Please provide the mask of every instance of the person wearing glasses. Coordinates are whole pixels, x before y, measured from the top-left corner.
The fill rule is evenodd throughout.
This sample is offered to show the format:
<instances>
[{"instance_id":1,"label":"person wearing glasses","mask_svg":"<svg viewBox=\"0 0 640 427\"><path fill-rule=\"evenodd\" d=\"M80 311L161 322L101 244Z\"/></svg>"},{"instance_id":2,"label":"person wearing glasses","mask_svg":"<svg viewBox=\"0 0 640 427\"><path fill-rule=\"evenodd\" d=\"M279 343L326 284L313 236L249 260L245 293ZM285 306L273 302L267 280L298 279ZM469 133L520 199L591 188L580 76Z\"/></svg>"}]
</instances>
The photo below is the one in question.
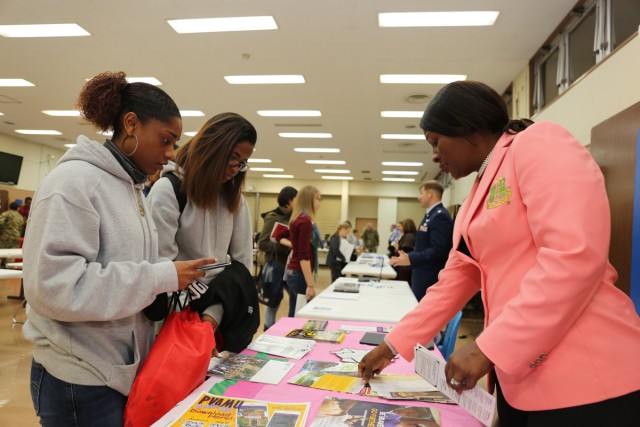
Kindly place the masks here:
<instances>
[{"instance_id":1,"label":"person wearing glasses","mask_svg":"<svg viewBox=\"0 0 640 427\"><path fill-rule=\"evenodd\" d=\"M248 162L257 140L257 132L253 125L243 117L235 113L226 112L216 115L206 122L196 135L179 147L176 154L175 162L170 162L164 169L161 177L152 188L147 199L151 206L151 213L158 230L160 256L175 260L192 259L196 253L223 260L229 255L232 260L240 262L251 272L253 261L253 236L250 213L247 202L242 193L246 172L249 168ZM205 308L201 320L212 323L215 332L224 314L221 303ZM186 197L186 204L181 208L176 191L167 174L173 174L179 178L181 191ZM216 269L207 271L207 277L200 280L208 285L223 269Z\"/></svg>"}]
</instances>

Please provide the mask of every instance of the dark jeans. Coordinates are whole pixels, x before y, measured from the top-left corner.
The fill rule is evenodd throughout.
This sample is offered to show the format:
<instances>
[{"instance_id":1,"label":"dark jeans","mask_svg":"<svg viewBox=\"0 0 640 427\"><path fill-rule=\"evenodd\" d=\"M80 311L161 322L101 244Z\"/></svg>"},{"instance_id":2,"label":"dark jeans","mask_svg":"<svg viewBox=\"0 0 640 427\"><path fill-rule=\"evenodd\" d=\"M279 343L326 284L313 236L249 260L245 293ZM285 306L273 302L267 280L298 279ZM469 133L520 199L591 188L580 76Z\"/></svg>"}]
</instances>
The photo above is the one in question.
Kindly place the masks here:
<instances>
[{"instance_id":1,"label":"dark jeans","mask_svg":"<svg viewBox=\"0 0 640 427\"><path fill-rule=\"evenodd\" d=\"M640 390L629 394L599 402L578 406L552 410L536 411L524 411L514 408L507 403L497 382L496 381L497 397L497 408L501 427L565 427L569 426L592 427L612 426L619 427L636 427L640 425Z\"/></svg>"},{"instance_id":2,"label":"dark jeans","mask_svg":"<svg viewBox=\"0 0 640 427\"><path fill-rule=\"evenodd\" d=\"M33 405L43 427L72 427L76 426L107 427L122 426L127 397L106 386L89 386L73 384L60 380L49 374L42 365L32 360L31 377L30 385Z\"/></svg>"},{"instance_id":3,"label":"dark jeans","mask_svg":"<svg viewBox=\"0 0 640 427\"><path fill-rule=\"evenodd\" d=\"M306 294L306 289L307 285L303 274L301 271L287 270L288 274L286 279L288 288L289 300L289 310L288 317L295 317L295 309L297 297L298 294Z\"/></svg>"}]
</instances>

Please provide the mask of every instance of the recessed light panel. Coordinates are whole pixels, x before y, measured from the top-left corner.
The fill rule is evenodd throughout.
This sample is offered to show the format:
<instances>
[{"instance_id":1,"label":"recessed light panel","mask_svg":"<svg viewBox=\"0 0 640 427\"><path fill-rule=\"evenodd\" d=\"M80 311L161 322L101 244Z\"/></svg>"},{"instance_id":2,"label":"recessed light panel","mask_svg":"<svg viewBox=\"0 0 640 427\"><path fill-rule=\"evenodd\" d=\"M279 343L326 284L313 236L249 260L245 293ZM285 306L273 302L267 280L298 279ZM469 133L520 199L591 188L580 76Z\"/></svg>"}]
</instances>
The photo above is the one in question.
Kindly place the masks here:
<instances>
[{"instance_id":1,"label":"recessed light panel","mask_svg":"<svg viewBox=\"0 0 640 427\"><path fill-rule=\"evenodd\" d=\"M385 175L418 175L418 172L414 171L382 171L382 174Z\"/></svg>"},{"instance_id":2,"label":"recessed light panel","mask_svg":"<svg viewBox=\"0 0 640 427\"><path fill-rule=\"evenodd\" d=\"M22 79L0 79L0 87L28 87L35 86L34 84L26 80Z\"/></svg>"},{"instance_id":3,"label":"recessed light panel","mask_svg":"<svg viewBox=\"0 0 640 427\"><path fill-rule=\"evenodd\" d=\"M257 111L258 115L265 117L321 117L321 112L317 110L261 110Z\"/></svg>"},{"instance_id":4,"label":"recessed light panel","mask_svg":"<svg viewBox=\"0 0 640 427\"><path fill-rule=\"evenodd\" d=\"M91 34L78 25L73 23L67 24L47 24L25 25L0 25L0 36L6 37L17 38L55 37L64 37L87 36Z\"/></svg>"},{"instance_id":5,"label":"recessed light panel","mask_svg":"<svg viewBox=\"0 0 640 427\"><path fill-rule=\"evenodd\" d=\"M76 110L43 110L42 112L47 115L59 117L76 117L80 116L80 111Z\"/></svg>"},{"instance_id":6,"label":"recessed light panel","mask_svg":"<svg viewBox=\"0 0 640 427\"><path fill-rule=\"evenodd\" d=\"M298 147L300 148L294 148L295 153L296 152L309 153L340 153L340 149L336 148L302 148Z\"/></svg>"},{"instance_id":7,"label":"recessed light panel","mask_svg":"<svg viewBox=\"0 0 640 427\"><path fill-rule=\"evenodd\" d=\"M204 112L197 110L180 110L180 113L182 117L202 117L205 115Z\"/></svg>"},{"instance_id":8,"label":"recessed light panel","mask_svg":"<svg viewBox=\"0 0 640 427\"><path fill-rule=\"evenodd\" d=\"M341 165L346 164L346 162L341 160L306 160L305 163L310 164L318 164L337 165Z\"/></svg>"},{"instance_id":9,"label":"recessed light panel","mask_svg":"<svg viewBox=\"0 0 640 427\"><path fill-rule=\"evenodd\" d=\"M426 142L424 134L382 134L381 137L383 139L387 139L387 140L391 139L400 140L425 140Z\"/></svg>"},{"instance_id":10,"label":"recessed light panel","mask_svg":"<svg viewBox=\"0 0 640 427\"><path fill-rule=\"evenodd\" d=\"M413 12L391 13L379 13L379 27L434 27L457 26L489 26L494 24L499 14L497 11L457 11L453 12Z\"/></svg>"},{"instance_id":11,"label":"recessed light panel","mask_svg":"<svg viewBox=\"0 0 640 427\"><path fill-rule=\"evenodd\" d=\"M350 173L350 170L340 169L315 169L314 172L319 173L331 173L342 174L346 174Z\"/></svg>"},{"instance_id":12,"label":"recessed light panel","mask_svg":"<svg viewBox=\"0 0 640 427\"><path fill-rule=\"evenodd\" d=\"M380 75L380 83L399 84L446 84L457 81L464 81L467 77L466 75L446 74L387 74L383 75Z\"/></svg>"},{"instance_id":13,"label":"recessed light panel","mask_svg":"<svg viewBox=\"0 0 640 427\"><path fill-rule=\"evenodd\" d=\"M278 168L260 167L253 167L249 169L250 171L259 172L282 172L285 170L282 168Z\"/></svg>"},{"instance_id":14,"label":"recessed light panel","mask_svg":"<svg viewBox=\"0 0 640 427\"><path fill-rule=\"evenodd\" d=\"M42 130L22 129L18 129L14 131L17 133L29 135L62 135L62 133L58 131L54 130Z\"/></svg>"},{"instance_id":15,"label":"recessed light panel","mask_svg":"<svg viewBox=\"0 0 640 427\"><path fill-rule=\"evenodd\" d=\"M276 22L272 16L249 16L247 17L202 18L196 19L185 19L167 20L168 24L178 33L184 34L191 33L226 32L268 30L274 30L278 29Z\"/></svg>"},{"instance_id":16,"label":"recessed light panel","mask_svg":"<svg viewBox=\"0 0 640 427\"><path fill-rule=\"evenodd\" d=\"M300 84L305 83L304 76L300 75L238 75L234 76L224 76L224 79L230 84Z\"/></svg>"},{"instance_id":17,"label":"recessed light panel","mask_svg":"<svg viewBox=\"0 0 640 427\"><path fill-rule=\"evenodd\" d=\"M381 163L384 166L414 166L418 167L423 166L423 162L399 162L389 161L385 161Z\"/></svg>"},{"instance_id":18,"label":"recessed light panel","mask_svg":"<svg viewBox=\"0 0 640 427\"><path fill-rule=\"evenodd\" d=\"M382 178L382 181L395 182L415 182L415 179L411 178Z\"/></svg>"},{"instance_id":19,"label":"recessed light panel","mask_svg":"<svg viewBox=\"0 0 640 427\"><path fill-rule=\"evenodd\" d=\"M252 158L251 158L247 161L250 163L270 163L273 161L270 159Z\"/></svg>"},{"instance_id":20,"label":"recessed light panel","mask_svg":"<svg viewBox=\"0 0 640 427\"><path fill-rule=\"evenodd\" d=\"M423 115L423 111L382 111L381 113L381 117L386 118L421 118Z\"/></svg>"},{"instance_id":21,"label":"recessed light panel","mask_svg":"<svg viewBox=\"0 0 640 427\"><path fill-rule=\"evenodd\" d=\"M295 177L293 175L281 174L263 174L263 177L266 178L271 178L290 179Z\"/></svg>"},{"instance_id":22,"label":"recessed light panel","mask_svg":"<svg viewBox=\"0 0 640 427\"><path fill-rule=\"evenodd\" d=\"M353 177L349 176L321 176L321 179L330 180L353 180Z\"/></svg>"},{"instance_id":23,"label":"recessed light panel","mask_svg":"<svg viewBox=\"0 0 640 427\"><path fill-rule=\"evenodd\" d=\"M316 133L294 132L284 132L277 134L281 137L286 138L314 138L325 139L332 138L332 133Z\"/></svg>"}]
</instances>

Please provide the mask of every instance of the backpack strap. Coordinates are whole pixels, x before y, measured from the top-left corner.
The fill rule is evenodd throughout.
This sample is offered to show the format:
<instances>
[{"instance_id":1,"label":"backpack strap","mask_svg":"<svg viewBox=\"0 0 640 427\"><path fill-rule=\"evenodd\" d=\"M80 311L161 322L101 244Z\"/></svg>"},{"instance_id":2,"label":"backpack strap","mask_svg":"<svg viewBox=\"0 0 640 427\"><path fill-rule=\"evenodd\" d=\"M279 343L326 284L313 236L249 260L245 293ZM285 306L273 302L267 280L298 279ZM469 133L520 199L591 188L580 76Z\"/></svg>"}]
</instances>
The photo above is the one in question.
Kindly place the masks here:
<instances>
[{"instance_id":1,"label":"backpack strap","mask_svg":"<svg viewBox=\"0 0 640 427\"><path fill-rule=\"evenodd\" d=\"M179 207L179 211L181 215L187 203L187 197L185 193L181 191L180 186L181 188L181 180L173 173L169 173L164 176L169 179L172 185Z\"/></svg>"}]
</instances>

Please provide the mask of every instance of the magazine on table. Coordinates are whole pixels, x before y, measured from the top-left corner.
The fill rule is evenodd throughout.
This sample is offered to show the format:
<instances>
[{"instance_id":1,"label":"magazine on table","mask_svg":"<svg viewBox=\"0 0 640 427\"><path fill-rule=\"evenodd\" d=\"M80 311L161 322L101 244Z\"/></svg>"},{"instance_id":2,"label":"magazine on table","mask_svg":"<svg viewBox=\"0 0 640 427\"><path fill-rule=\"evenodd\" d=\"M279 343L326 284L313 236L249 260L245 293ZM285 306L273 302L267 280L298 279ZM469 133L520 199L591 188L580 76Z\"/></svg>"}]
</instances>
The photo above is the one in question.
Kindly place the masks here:
<instances>
[{"instance_id":1,"label":"magazine on table","mask_svg":"<svg viewBox=\"0 0 640 427\"><path fill-rule=\"evenodd\" d=\"M242 380L270 384L279 384L294 365L294 363L281 360L261 358L261 357L244 354L239 354L228 352L222 352L216 357L212 357L209 367L208 372L214 374L221 375L228 379Z\"/></svg>"},{"instance_id":2,"label":"magazine on table","mask_svg":"<svg viewBox=\"0 0 640 427\"><path fill-rule=\"evenodd\" d=\"M225 426L236 427L251 427L255 426L274 427L303 427L309 410L309 403L279 403L239 398L219 396L205 393L174 422L170 427L221 427Z\"/></svg>"},{"instance_id":3,"label":"magazine on table","mask_svg":"<svg viewBox=\"0 0 640 427\"><path fill-rule=\"evenodd\" d=\"M364 385L357 375L358 369L358 363L323 362L319 361L307 361L298 374L289 379L289 383L302 386L320 389L374 397L378 397L395 400L417 400L441 403L452 403L450 399L444 395L417 374L404 375L400 374L381 374Z\"/></svg>"},{"instance_id":4,"label":"magazine on table","mask_svg":"<svg viewBox=\"0 0 640 427\"><path fill-rule=\"evenodd\" d=\"M416 425L422 427L436 427L440 425L439 411L435 408L382 403L368 400L361 400L343 399L334 397L325 398L310 424L311 427L365 426L380 427L397 427L409 425Z\"/></svg>"},{"instance_id":5,"label":"magazine on table","mask_svg":"<svg viewBox=\"0 0 640 427\"><path fill-rule=\"evenodd\" d=\"M304 340L293 338L282 337L263 334L249 344L247 348L254 351L288 358L299 359L303 357L315 346L316 342L313 340Z\"/></svg>"}]
</instances>

